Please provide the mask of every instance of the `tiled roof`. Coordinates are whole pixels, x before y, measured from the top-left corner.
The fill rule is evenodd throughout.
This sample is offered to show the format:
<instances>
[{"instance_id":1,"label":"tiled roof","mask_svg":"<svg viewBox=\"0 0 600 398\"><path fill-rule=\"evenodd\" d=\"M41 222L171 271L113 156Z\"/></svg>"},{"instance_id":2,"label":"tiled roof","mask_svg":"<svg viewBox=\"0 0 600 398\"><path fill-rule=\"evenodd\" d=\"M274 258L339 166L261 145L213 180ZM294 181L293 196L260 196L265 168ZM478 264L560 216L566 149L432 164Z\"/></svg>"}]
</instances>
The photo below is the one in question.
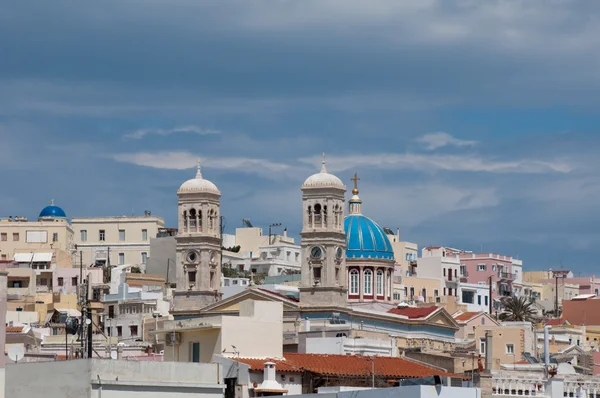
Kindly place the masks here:
<instances>
[{"instance_id":1,"label":"tiled roof","mask_svg":"<svg viewBox=\"0 0 600 398\"><path fill-rule=\"evenodd\" d=\"M403 358L396 357L344 355L284 353L285 359L255 359L239 358L240 362L250 365L250 371L262 371L266 362L275 362L277 371L286 372L301 372L305 371L321 375L334 376L367 377L371 375L373 360L376 377L397 378L417 378L436 375L462 377L457 375L453 375Z\"/></svg>"},{"instance_id":2,"label":"tiled roof","mask_svg":"<svg viewBox=\"0 0 600 398\"><path fill-rule=\"evenodd\" d=\"M453 318L458 322L464 322L468 321L477 316L482 313L480 312L465 312Z\"/></svg>"},{"instance_id":3,"label":"tiled roof","mask_svg":"<svg viewBox=\"0 0 600 398\"><path fill-rule=\"evenodd\" d=\"M418 319L427 317L439 308L435 306L430 307L414 308L413 307L399 308L394 308L387 311L388 313L405 316L411 319Z\"/></svg>"},{"instance_id":4,"label":"tiled roof","mask_svg":"<svg viewBox=\"0 0 600 398\"><path fill-rule=\"evenodd\" d=\"M565 321L561 319L551 319L547 321L546 320L545 325L553 326L557 326L562 325Z\"/></svg>"},{"instance_id":5,"label":"tiled roof","mask_svg":"<svg viewBox=\"0 0 600 398\"><path fill-rule=\"evenodd\" d=\"M6 333L20 333L23 331L24 327L22 326L7 326L6 329Z\"/></svg>"}]
</instances>

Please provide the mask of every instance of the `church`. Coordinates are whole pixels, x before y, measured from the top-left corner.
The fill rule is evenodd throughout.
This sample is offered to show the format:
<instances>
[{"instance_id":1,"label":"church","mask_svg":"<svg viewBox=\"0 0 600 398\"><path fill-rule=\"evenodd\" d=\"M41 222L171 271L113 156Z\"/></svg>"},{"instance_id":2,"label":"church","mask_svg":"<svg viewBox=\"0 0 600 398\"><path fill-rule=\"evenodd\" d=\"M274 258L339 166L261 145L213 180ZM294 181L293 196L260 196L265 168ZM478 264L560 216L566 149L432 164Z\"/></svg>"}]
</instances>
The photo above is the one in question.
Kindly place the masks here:
<instances>
[{"instance_id":1,"label":"church","mask_svg":"<svg viewBox=\"0 0 600 398\"><path fill-rule=\"evenodd\" d=\"M398 349L408 347L424 347L437 350L451 350L454 345L454 334L458 327L452 317L442 308L433 307L421 308L397 307L392 301L392 285L395 261L392 247L382 227L362 213L362 202L359 196L358 176L354 173L352 194L346 203L347 188L340 178L327 172L324 155L321 170L307 178L302 185L301 280L299 301L252 286L236 295L221 301L220 284L221 277L220 192L214 183L204 178L198 162L196 177L183 183L178 191L178 227L176 257L177 286L174 293L172 314L176 320L195 319L221 314L234 315L245 300L274 301L282 302L284 314L283 325L289 351L298 350L298 334L307 329L324 331L332 327L339 329L341 324L349 330L343 334L349 337L369 333L369 336L388 340Z\"/></svg>"}]
</instances>

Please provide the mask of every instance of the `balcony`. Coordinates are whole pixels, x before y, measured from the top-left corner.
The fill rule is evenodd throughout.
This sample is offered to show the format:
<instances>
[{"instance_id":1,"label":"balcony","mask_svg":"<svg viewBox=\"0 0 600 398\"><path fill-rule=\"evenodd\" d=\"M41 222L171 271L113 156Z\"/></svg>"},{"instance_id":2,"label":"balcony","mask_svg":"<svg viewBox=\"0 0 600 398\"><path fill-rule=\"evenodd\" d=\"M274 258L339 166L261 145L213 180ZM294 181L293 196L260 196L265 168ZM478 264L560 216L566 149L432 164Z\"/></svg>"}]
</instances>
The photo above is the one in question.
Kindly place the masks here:
<instances>
[{"instance_id":1,"label":"balcony","mask_svg":"<svg viewBox=\"0 0 600 398\"><path fill-rule=\"evenodd\" d=\"M502 272L498 272L498 278L501 280L512 281L516 279L516 274L512 273Z\"/></svg>"}]
</instances>

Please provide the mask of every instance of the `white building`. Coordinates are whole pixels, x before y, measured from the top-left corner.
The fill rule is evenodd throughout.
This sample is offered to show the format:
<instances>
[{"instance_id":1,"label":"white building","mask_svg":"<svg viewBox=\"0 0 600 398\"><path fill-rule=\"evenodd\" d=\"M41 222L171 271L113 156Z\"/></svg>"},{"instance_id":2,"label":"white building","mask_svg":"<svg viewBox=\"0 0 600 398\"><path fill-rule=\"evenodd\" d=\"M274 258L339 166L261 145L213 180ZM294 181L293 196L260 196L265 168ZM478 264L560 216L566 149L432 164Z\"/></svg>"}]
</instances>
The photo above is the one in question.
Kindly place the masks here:
<instances>
[{"instance_id":1,"label":"white building","mask_svg":"<svg viewBox=\"0 0 600 398\"><path fill-rule=\"evenodd\" d=\"M440 290L441 296L453 296L460 297L460 269L461 263L457 254L459 250L442 247L426 247L422 249L422 257L417 260L418 275L422 278L432 279L436 279L440 280Z\"/></svg>"},{"instance_id":2,"label":"white building","mask_svg":"<svg viewBox=\"0 0 600 398\"><path fill-rule=\"evenodd\" d=\"M164 228L164 221L161 217L153 216L150 212L146 212L144 216L89 217L77 217L72 219L72 228L74 232L74 239L78 251L82 252L82 258L84 266L93 265L114 265L130 264L144 268L150 253L150 239L156 237L159 229ZM79 253L76 262L80 262Z\"/></svg>"},{"instance_id":3,"label":"white building","mask_svg":"<svg viewBox=\"0 0 600 398\"><path fill-rule=\"evenodd\" d=\"M161 290L155 291L145 291L141 288L134 287L130 287L125 283L120 283L117 294L108 294L103 296L102 301L104 308L104 323L106 334L110 336L118 337L119 341L131 341L142 340L144 319L156 316L169 316L170 302L165 300Z\"/></svg>"},{"instance_id":4,"label":"white building","mask_svg":"<svg viewBox=\"0 0 600 398\"><path fill-rule=\"evenodd\" d=\"M483 284L479 284L465 283L461 282L459 287L460 293L459 300L459 304L467 305L467 312L484 312L489 313L489 285Z\"/></svg>"}]
</instances>

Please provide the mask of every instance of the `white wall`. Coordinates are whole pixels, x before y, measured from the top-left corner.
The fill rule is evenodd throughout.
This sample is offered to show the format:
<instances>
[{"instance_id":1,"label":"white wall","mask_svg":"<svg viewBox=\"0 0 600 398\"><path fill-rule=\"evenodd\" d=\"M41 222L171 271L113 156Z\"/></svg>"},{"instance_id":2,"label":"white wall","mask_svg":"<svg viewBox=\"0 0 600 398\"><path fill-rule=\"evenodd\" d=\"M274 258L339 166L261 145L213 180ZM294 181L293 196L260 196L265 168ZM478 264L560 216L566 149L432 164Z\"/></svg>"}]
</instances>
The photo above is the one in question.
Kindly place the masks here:
<instances>
[{"instance_id":1,"label":"white wall","mask_svg":"<svg viewBox=\"0 0 600 398\"><path fill-rule=\"evenodd\" d=\"M343 391L335 393L329 393L319 394L319 398L396 398L400 397L421 398L481 398L481 391L477 388L423 386L411 386L388 388L361 390L357 390ZM314 397L314 395L298 395L293 398L307 397L305 398Z\"/></svg>"}]
</instances>

